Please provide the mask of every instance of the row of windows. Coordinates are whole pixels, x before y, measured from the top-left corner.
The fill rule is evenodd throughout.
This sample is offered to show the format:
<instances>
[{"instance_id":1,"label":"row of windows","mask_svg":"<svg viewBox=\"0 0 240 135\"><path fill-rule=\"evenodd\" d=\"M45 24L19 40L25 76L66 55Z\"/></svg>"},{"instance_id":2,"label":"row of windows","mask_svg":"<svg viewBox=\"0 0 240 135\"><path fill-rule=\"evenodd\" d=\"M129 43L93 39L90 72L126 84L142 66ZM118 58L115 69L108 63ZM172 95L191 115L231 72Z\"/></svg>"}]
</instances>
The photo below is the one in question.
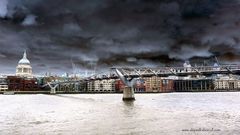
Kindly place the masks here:
<instances>
[{"instance_id":1,"label":"row of windows","mask_svg":"<svg viewBox=\"0 0 240 135\"><path fill-rule=\"evenodd\" d=\"M230 86L239 87L239 85L217 85L215 86L222 87L229 87Z\"/></svg>"},{"instance_id":2,"label":"row of windows","mask_svg":"<svg viewBox=\"0 0 240 135\"><path fill-rule=\"evenodd\" d=\"M114 92L116 90L90 90L88 91L95 92L93 91L98 92Z\"/></svg>"},{"instance_id":3,"label":"row of windows","mask_svg":"<svg viewBox=\"0 0 240 135\"><path fill-rule=\"evenodd\" d=\"M115 87L89 87L89 89L115 89Z\"/></svg>"},{"instance_id":4,"label":"row of windows","mask_svg":"<svg viewBox=\"0 0 240 135\"><path fill-rule=\"evenodd\" d=\"M33 71L31 69L25 68L19 68L18 67L17 72L22 73L31 73Z\"/></svg>"}]
</instances>

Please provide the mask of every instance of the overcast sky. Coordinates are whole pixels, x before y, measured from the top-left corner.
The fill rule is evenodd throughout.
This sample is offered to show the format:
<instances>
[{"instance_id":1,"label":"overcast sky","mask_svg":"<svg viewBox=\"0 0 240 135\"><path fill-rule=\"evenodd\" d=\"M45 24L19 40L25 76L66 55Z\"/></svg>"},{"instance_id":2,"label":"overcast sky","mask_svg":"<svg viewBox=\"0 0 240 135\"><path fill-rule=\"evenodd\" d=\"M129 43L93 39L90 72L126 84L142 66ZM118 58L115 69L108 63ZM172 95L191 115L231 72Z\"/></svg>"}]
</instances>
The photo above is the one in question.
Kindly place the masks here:
<instances>
[{"instance_id":1,"label":"overcast sky","mask_svg":"<svg viewBox=\"0 0 240 135\"><path fill-rule=\"evenodd\" d=\"M15 73L15 68L25 49L26 49L35 74L50 72L56 73L67 72L72 72L72 61L80 69L89 68L96 63L98 69L102 69L105 67L123 65L160 66L165 65L176 65L186 60L193 62L211 61L215 55L222 62L239 62L240 58L240 47L239 43L240 39L240 4L239 0L0 0L0 71L7 73Z\"/></svg>"}]
</instances>

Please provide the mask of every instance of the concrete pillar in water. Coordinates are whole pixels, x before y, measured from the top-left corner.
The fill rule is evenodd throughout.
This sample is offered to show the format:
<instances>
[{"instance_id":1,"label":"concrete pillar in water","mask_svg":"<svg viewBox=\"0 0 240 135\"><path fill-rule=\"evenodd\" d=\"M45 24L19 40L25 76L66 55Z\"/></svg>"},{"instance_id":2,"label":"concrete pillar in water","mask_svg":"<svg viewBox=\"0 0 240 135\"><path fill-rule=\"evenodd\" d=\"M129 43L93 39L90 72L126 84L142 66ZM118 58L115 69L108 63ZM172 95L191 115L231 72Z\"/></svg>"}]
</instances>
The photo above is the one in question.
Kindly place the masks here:
<instances>
[{"instance_id":1,"label":"concrete pillar in water","mask_svg":"<svg viewBox=\"0 0 240 135\"><path fill-rule=\"evenodd\" d=\"M134 91L133 87L128 87L126 86L123 91L123 99L122 97L123 101L130 101L135 100Z\"/></svg>"},{"instance_id":2,"label":"concrete pillar in water","mask_svg":"<svg viewBox=\"0 0 240 135\"><path fill-rule=\"evenodd\" d=\"M116 72L120 79L125 85L126 86L123 91L123 98L121 98L125 101L128 101L135 100L134 94L134 90L133 87L136 82L136 78L132 78L128 80L118 69L115 69Z\"/></svg>"}]
</instances>

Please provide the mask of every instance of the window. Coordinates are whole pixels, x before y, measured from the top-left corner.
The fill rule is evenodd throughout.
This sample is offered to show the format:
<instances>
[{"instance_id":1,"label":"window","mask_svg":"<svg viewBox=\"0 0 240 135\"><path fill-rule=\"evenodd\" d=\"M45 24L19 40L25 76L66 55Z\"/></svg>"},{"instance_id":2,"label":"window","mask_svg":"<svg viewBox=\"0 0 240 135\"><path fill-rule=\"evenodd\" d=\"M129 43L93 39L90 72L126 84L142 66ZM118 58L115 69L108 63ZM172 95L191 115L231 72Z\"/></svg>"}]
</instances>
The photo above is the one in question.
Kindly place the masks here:
<instances>
[{"instance_id":1,"label":"window","mask_svg":"<svg viewBox=\"0 0 240 135\"><path fill-rule=\"evenodd\" d=\"M18 67L17 72L22 72L22 70L23 69L19 68Z\"/></svg>"},{"instance_id":2,"label":"window","mask_svg":"<svg viewBox=\"0 0 240 135\"><path fill-rule=\"evenodd\" d=\"M28 70L27 68L23 68L23 72L25 73L29 71Z\"/></svg>"}]
</instances>

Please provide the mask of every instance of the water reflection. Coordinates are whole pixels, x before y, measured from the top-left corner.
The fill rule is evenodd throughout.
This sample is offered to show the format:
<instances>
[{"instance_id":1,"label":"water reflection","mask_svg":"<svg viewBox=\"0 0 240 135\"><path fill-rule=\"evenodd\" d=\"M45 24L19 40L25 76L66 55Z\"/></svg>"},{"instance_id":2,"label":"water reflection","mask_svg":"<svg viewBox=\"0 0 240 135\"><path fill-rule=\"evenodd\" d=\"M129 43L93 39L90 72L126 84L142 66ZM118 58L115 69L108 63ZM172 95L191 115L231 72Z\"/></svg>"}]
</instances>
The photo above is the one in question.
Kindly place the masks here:
<instances>
[{"instance_id":1,"label":"water reflection","mask_svg":"<svg viewBox=\"0 0 240 135\"><path fill-rule=\"evenodd\" d=\"M134 101L123 101L123 104L126 106L130 107L134 107Z\"/></svg>"},{"instance_id":2,"label":"water reflection","mask_svg":"<svg viewBox=\"0 0 240 135\"><path fill-rule=\"evenodd\" d=\"M121 102L123 103L123 116L129 118L130 117L134 117L136 115L137 111L136 105L135 107L134 105L134 101L125 101Z\"/></svg>"}]
</instances>

